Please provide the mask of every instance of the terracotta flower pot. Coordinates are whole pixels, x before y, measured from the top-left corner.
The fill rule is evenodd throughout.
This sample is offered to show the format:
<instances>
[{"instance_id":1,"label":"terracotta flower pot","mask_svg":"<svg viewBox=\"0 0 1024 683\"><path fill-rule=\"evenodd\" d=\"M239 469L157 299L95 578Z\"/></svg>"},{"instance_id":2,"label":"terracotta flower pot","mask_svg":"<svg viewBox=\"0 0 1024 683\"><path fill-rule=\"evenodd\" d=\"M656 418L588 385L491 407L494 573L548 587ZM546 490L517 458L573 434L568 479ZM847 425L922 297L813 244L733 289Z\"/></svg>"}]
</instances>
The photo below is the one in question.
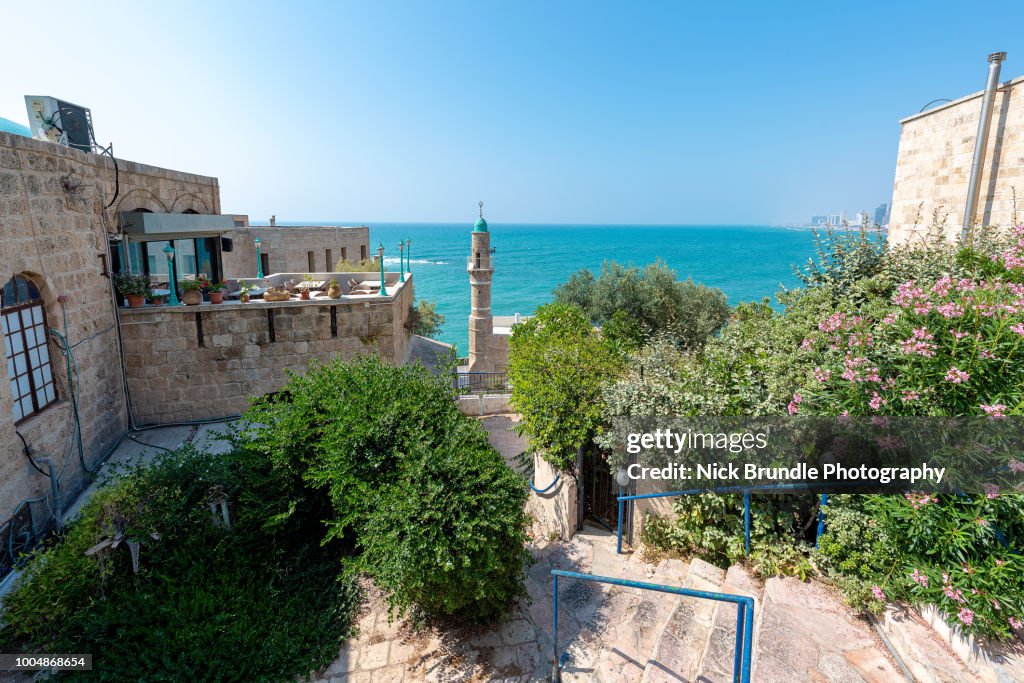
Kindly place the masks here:
<instances>
[{"instance_id":1,"label":"terracotta flower pot","mask_svg":"<svg viewBox=\"0 0 1024 683\"><path fill-rule=\"evenodd\" d=\"M243 303L248 303L250 300L250 294L248 293L242 293L240 296L240 302Z\"/></svg>"},{"instance_id":2,"label":"terracotta flower pot","mask_svg":"<svg viewBox=\"0 0 1024 683\"><path fill-rule=\"evenodd\" d=\"M157 297L153 297L151 300L151 306L162 306L164 303L164 297L161 296Z\"/></svg>"},{"instance_id":3,"label":"terracotta flower pot","mask_svg":"<svg viewBox=\"0 0 1024 683\"><path fill-rule=\"evenodd\" d=\"M301 289L300 292L299 296L301 300L310 300L310 291L307 289Z\"/></svg>"},{"instance_id":4,"label":"terracotta flower pot","mask_svg":"<svg viewBox=\"0 0 1024 683\"><path fill-rule=\"evenodd\" d=\"M145 303L145 296L141 295L132 295L127 295L128 304L130 308L134 308L143 307Z\"/></svg>"},{"instance_id":5,"label":"terracotta flower pot","mask_svg":"<svg viewBox=\"0 0 1024 683\"><path fill-rule=\"evenodd\" d=\"M183 293L182 300L185 305L197 305L201 303L202 299L202 293L198 290L187 290Z\"/></svg>"},{"instance_id":6,"label":"terracotta flower pot","mask_svg":"<svg viewBox=\"0 0 1024 683\"><path fill-rule=\"evenodd\" d=\"M223 303L223 291L218 291L214 292L209 292L209 300L211 304L219 304Z\"/></svg>"}]
</instances>

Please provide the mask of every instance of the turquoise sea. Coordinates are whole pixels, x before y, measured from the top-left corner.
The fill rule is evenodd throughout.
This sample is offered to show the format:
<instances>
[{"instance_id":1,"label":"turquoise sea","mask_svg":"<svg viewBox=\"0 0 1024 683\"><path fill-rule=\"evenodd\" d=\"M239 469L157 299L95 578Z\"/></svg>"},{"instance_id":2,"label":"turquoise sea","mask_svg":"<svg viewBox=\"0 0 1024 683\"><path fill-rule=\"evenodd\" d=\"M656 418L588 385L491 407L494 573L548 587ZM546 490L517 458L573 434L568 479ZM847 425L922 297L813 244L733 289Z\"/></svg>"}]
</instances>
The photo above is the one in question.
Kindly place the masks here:
<instances>
[{"instance_id":1,"label":"turquoise sea","mask_svg":"<svg viewBox=\"0 0 1024 683\"><path fill-rule=\"evenodd\" d=\"M805 263L815 250L811 229L761 226L653 226L505 224L489 221L492 247L496 249L491 311L496 315L531 314L538 305L550 301L553 289L581 267L598 271L606 259L643 265L660 257L682 277L722 289L732 304L774 295L780 287L797 285L792 266ZM470 288L466 269L472 222L463 224L412 223L369 223L372 248L382 242L385 248L385 265L398 264L398 240L412 239L412 265L416 297L435 301L446 321L439 339L456 345L461 355L467 353Z\"/></svg>"}]
</instances>

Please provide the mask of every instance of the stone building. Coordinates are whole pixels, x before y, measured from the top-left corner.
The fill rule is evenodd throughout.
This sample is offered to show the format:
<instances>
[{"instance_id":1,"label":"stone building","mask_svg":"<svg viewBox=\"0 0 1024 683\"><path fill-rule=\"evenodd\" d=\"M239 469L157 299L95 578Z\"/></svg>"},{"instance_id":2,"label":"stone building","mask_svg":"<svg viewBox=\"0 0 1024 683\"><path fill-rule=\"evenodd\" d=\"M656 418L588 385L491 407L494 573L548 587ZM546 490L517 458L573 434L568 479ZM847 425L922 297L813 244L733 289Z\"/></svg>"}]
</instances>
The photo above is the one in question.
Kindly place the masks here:
<instances>
[{"instance_id":1,"label":"stone building","mask_svg":"<svg viewBox=\"0 0 1024 683\"><path fill-rule=\"evenodd\" d=\"M889 241L899 243L920 239L937 223L949 237L959 236L964 222L976 141L978 137L984 90L902 119L889 232ZM997 84L992 102L989 137L980 169L980 183L975 211L969 223L1004 226L1024 220L1024 76Z\"/></svg>"},{"instance_id":2,"label":"stone building","mask_svg":"<svg viewBox=\"0 0 1024 683\"><path fill-rule=\"evenodd\" d=\"M51 525L87 481L87 476L134 425L235 415L244 408L246 396L276 390L286 381L286 370L300 370L311 360L376 352L391 362L404 362L410 336L404 327L413 296L411 274L385 273L382 292L379 273L336 273L333 261L368 250L368 229L306 228L294 245L289 242L292 228L247 228L221 212L218 179L139 164L0 131L0 314L9 382L0 382L0 580L10 565L10 548L29 541ZM301 267L268 274L275 285L305 275L343 280L343 293L337 300L320 293L308 301L202 304L198 306L123 308L110 276L116 272L142 272L165 287L199 275L257 275L253 233L267 240L270 272L299 260ZM223 251L227 237L240 248ZM316 268L309 268L308 251L314 251ZM353 292L350 282L366 286Z\"/></svg>"},{"instance_id":3,"label":"stone building","mask_svg":"<svg viewBox=\"0 0 1024 683\"><path fill-rule=\"evenodd\" d=\"M246 217L237 215L236 228L224 235L231 240L231 251L223 254L224 269L227 277L255 277L257 273L256 239L260 240L260 260L263 273L307 273L336 270L339 263L343 261L356 265L374 258L370 248L368 227L294 226L250 226Z\"/></svg>"}]
</instances>

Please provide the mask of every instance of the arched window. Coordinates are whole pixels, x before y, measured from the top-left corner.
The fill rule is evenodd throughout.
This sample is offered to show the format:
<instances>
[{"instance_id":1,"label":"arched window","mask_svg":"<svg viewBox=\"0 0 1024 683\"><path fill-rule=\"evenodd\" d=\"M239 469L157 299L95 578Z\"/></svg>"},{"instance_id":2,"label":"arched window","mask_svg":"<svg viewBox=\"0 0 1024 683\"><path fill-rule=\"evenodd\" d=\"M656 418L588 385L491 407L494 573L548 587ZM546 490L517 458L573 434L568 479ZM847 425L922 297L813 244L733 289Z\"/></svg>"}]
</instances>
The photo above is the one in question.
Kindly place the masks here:
<instances>
[{"instance_id":1,"label":"arched window","mask_svg":"<svg viewBox=\"0 0 1024 683\"><path fill-rule=\"evenodd\" d=\"M40 412L57 400L56 388L52 374L43 301L35 285L25 277L16 276L7 282L0 294L0 321L4 338L9 377L14 405L14 421L18 423Z\"/></svg>"}]
</instances>

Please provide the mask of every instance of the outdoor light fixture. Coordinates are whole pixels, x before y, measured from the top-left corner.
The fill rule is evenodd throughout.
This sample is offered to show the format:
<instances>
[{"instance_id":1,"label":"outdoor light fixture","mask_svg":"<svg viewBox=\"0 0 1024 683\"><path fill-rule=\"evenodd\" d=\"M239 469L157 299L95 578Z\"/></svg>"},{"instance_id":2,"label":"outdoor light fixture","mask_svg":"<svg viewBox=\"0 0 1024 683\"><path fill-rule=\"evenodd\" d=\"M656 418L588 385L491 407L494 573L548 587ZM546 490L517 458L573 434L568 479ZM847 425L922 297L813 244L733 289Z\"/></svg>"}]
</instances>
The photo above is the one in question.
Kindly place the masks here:
<instances>
[{"instance_id":1,"label":"outdoor light fixture","mask_svg":"<svg viewBox=\"0 0 1024 683\"><path fill-rule=\"evenodd\" d=\"M405 242L406 242L406 256L408 268L408 273L409 271L411 275L411 239L407 238Z\"/></svg>"},{"instance_id":2,"label":"outdoor light fixture","mask_svg":"<svg viewBox=\"0 0 1024 683\"><path fill-rule=\"evenodd\" d=\"M176 288L176 280L173 262L174 248L168 243L162 250L166 256L168 265L169 281L169 289L168 306L179 306L180 303L177 297Z\"/></svg>"},{"instance_id":3,"label":"outdoor light fixture","mask_svg":"<svg viewBox=\"0 0 1024 683\"><path fill-rule=\"evenodd\" d=\"M254 240L255 250L256 250L257 270L257 278L264 279L264 274L262 270L262 264L260 255L261 243L262 241L260 237L256 237Z\"/></svg>"},{"instance_id":4,"label":"outdoor light fixture","mask_svg":"<svg viewBox=\"0 0 1024 683\"><path fill-rule=\"evenodd\" d=\"M404 243L400 241L398 245L400 249L400 275L399 282L404 284L405 280L404 275L405 270L404 268L405 264L404 255Z\"/></svg>"},{"instance_id":5,"label":"outdoor light fixture","mask_svg":"<svg viewBox=\"0 0 1024 683\"><path fill-rule=\"evenodd\" d=\"M628 472L624 469L620 469L615 476L616 481L620 488L626 488L630 482L630 478Z\"/></svg>"},{"instance_id":6,"label":"outdoor light fixture","mask_svg":"<svg viewBox=\"0 0 1024 683\"><path fill-rule=\"evenodd\" d=\"M378 257L380 269L380 283L379 296L387 296L385 282L384 259L384 255L385 251L382 242L378 249Z\"/></svg>"}]
</instances>

